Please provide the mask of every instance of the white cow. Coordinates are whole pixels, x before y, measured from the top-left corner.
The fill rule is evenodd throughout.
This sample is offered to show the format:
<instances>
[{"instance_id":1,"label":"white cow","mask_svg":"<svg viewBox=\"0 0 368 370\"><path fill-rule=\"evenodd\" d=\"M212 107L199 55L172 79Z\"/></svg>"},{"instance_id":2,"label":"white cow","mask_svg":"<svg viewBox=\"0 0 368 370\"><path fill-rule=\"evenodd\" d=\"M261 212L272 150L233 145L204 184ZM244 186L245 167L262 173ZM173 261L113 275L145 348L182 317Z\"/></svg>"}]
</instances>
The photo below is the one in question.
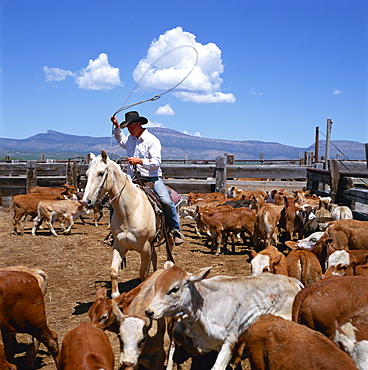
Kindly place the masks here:
<instances>
[{"instance_id":1,"label":"white cow","mask_svg":"<svg viewBox=\"0 0 368 370\"><path fill-rule=\"evenodd\" d=\"M334 204L331 204L331 218L332 216L333 220L346 219L353 219L353 215L351 210L349 207L345 206L338 205Z\"/></svg>"},{"instance_id":2,"label":"white cow","mask_svg":"<svg viewBox=\"0 0 368 370\"><path fill-rule=\"evenodd\" d=\"M89 214L89 210L84 207L81 203L73 200L41 200L38 205L38 214L34 221L34 225L32 229L32 235L35 236L36 230L44 218L46 219L46 223L53 235L57 236L52 224L53 221L60 218L64 218L68 226L64 233L69 233L74 223L74 220L80 216L85 214Z\"/></svg>"},{"instance_id":3,"label":"white cow","mask_svg":"<svg viewBox=\"0 0 368 370\"><path fill-rule=\"evenodd\" d=\"M167 351L169 349L164 347L164 341L168 342L166 322L164 317L154 322L145 316L145 308L150 301L154 293L153 287L156 279L165 271L161 269L156 271L146 280L141 285L140 291L130 304L126 316L122 313L114 300L112 300L112 310L116 320L119 324L120 362L122 368L132 368L136 369L141 364L152 370L159 370L163 369Z\"/></svg>"},{"instance_id":4,"label":"white cow","mask_svg":"<svg viewBox=\"0 0 368 370\"><path fill-rule=\"evenodd\" d=\"M146 310L146 315L152 319L157 320L164 316L168 317L175 316L179 317L185 329L184 334L192 339L197 351L204 354L213 350L219 352L212 370L225 369L231 359L234 346L238 343L239 338L259 316L268 313L291 319L292 304L295 296L303 286L298 280L282 275L264 274L257 276L238 277L224 276L217 276L209 279L205 279L212 267L203 268L193 273L189 273L174 265L170 262L165 262L165 272L155 281L155 295Z\"/></svg>"},{"instance_id":5,"label":"white cow","mask_svg":"<svg viewBox=\"0 0 368 370\"><path fill-rule=\"evenodd\" d=\"M321 238L324 233L324 231L320 231L322 232L317 232L313 233L309 236L307 238L301 239L297 241L296 246L297 248L304 249L310 251L314 248L319 239Z\"/></svg>"},{"instance_id":6,"label":"white cow","mask_svg":"<svg viewBox=\"0 0 368 370\"><path fill-rule=\"evenodd\" d=\"M363 270L368 260L368 250L336 250L328 256L326 270L323 276L339 275L343 276L348 275L360 275L364 271L359 271L359 267L362 266Z\"/></svg>"}]
</instances>

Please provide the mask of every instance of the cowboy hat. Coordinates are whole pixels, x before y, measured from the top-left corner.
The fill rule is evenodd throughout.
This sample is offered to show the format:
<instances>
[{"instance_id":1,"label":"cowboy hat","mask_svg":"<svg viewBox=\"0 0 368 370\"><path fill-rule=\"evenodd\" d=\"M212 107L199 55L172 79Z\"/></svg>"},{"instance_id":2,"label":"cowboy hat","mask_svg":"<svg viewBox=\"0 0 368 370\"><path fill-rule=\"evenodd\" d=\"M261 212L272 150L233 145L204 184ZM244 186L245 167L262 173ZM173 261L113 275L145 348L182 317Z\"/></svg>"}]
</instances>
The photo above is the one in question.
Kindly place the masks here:
<instances>
[{"instance_id":1,"label":"cowboy hat","mask_svg":"<svg viewBox=\"0 0 368 370\"><path fill-rule=\"evenodd\" d=\"M123 121L120 125L120 126L122 129L135 122L140 122L142 126L143 125L147 124L148 122L147 118L143 117L140 117L138 112L136 111L130 111L132 112L127 112L125 115L125 121Z\"/></svg>"}]
</instances>

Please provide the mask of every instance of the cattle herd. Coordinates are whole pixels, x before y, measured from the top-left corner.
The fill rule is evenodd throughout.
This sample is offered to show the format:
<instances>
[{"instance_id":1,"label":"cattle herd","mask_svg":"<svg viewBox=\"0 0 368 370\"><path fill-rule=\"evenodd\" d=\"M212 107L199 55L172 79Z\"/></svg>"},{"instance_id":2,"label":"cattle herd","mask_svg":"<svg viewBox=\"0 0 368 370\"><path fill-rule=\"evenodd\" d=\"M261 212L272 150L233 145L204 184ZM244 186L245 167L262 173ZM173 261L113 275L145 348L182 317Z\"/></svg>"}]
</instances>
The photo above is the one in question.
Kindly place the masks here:
<instances>
[{"instance_id":1,"label":"cattle herd","mask_svg":"<svg viewBox=\"0 0 368 370\"><path fill-rule=\"evenodd\" d=\"M27 355L27 367L33 368L40 342L45 346L55 362L55 368L64 370L89 369L180 369L189 358L192 369L242 369L242 360L247 358L252 370L337 369L368 369L368 221L355 221L349 207L333 204L330 197L319 197L309 191L300 190L289 193L282 189L270 191L245 191L232 187L225 193L190 193L185 195L178 211L182 220L189 219L198 237L209 249L219 264L224 254L235 253L239 245L248 249L251 272L249 276L209 275L212 267L206 265L195 271L187 271L169 260L136 287L110 299L108 288L102 287L96 290L94 302L88 310L89 320L69 330L62 340L49 327L45 308L48 274L44 269L24 266L0 266L0 320L2 339L0 347L0 369L16 369L14 358L18 345L15 333L28 333L33 339L33 348ZM66 234L70 234L75 220L93 211L93 221L97 226L103 204L88 210L80 201L82 195L69 185L58 188L31 188L27 194L13 196L12 203L14 233L24 233L24 222L29 215L33 219L32 236L37 239L37 231L45 220L52 238L58 235L52 224L58 221ZM120 346L118 364L106 331L116 333Z\"/></svg>"}]
</instances>

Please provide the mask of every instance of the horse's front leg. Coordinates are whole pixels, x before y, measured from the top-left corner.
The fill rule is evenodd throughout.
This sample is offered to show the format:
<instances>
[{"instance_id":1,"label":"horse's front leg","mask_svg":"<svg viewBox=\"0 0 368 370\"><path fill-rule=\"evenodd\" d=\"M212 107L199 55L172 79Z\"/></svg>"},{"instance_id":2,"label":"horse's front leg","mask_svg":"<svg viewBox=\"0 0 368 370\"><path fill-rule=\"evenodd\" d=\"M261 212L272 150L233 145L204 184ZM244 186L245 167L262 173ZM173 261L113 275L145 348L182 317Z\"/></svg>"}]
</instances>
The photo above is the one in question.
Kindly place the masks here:
<instances>
[{"instance_id":1,"label":"horse's front leg","mask_svg":"<svg viewBox=\"0 0 368 370\"><path fill-rule=\"evenodd\" d=\"M151 246L149 242L146 242L142 250L141 255L141 264L140 271L139 276L140 274L140 278L143 282L145 280L149 273L149 265L150 261L152 262L153 270L154 271L158 270L157 269L157 254L155 248Z\"/></svg>"},{"instance_id":2,"label":"horse's front leg","mask_svg":"<svg viewBox=\"0 0 368 370\"><path fill-rule=\"evenodd\" d=\"M127 250L123 249L119 250L114 247L113 249L113 253L111 266L110 273L111 282L112 294L111 293L112 298L117 298L120 294L118 287L118 280L119 270L121 266L124 257L127 251Z\"/></svg>"}]
</instances>

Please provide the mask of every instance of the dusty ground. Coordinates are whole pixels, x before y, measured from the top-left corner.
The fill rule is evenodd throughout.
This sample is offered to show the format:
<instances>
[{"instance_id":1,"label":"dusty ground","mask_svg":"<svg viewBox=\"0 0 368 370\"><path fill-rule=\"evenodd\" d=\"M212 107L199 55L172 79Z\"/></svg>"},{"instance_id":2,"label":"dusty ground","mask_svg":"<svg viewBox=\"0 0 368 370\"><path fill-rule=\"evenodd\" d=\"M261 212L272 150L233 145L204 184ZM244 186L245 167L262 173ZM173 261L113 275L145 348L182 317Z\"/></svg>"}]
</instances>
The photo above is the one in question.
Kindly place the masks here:
<instances>
[{"instance_id":1,"label":"dusty ground","mask_svg":"<svg viewBox=\"0 0 368 370\"><path fill-rule=\"evenodd\" d=\"M31 236L31 222L27 220L24 235L15 235L13 231L12 219L13 213L0 212L0 266L21 265L44 268L49 276L49 283L45 299L48 321L50 328L57 332L60 344L67 332L84 321L90 321L87 312L95 297L96 289L102 286L110 288L109 273L111 258L111 248L102 242L108 233L108 212L106 211L98 227L93 226L90 218L86 218L88 224L84 225L79 221L73 226L71 235L52 236L48 230L39 230L35 237ZM173 256L177 265L190 272L206 266L212 266L210 277L221 274L232 275L250 275L248 259L249 248L239 243L236 248L236 253L223 255L216 257L194 233L192 221L182 221L182 229L187 241L179 247L174 248ZM131 251L127 256L127 268L122 271L119 276L119 287L121 292L130 290L141 282L138 278L139 254ZM37 369L50 370L56 368L51 356L46 351L43 345L37 359ZM116 355L116 362L115 369L118 369L118 343L116 335L112 333L108 333L110 339ZM158 267L162 268L166 254L163 246L158 253ZM22 358L25 353L19 353L17 360L18 368L22 370ZM28 336L22 335L17 339L23 343L27 343ZM248 361L242 360L242 369L249 369ZM190 369L190 359L185 365L185 369Z\"/></svg>"}]
</instances>

